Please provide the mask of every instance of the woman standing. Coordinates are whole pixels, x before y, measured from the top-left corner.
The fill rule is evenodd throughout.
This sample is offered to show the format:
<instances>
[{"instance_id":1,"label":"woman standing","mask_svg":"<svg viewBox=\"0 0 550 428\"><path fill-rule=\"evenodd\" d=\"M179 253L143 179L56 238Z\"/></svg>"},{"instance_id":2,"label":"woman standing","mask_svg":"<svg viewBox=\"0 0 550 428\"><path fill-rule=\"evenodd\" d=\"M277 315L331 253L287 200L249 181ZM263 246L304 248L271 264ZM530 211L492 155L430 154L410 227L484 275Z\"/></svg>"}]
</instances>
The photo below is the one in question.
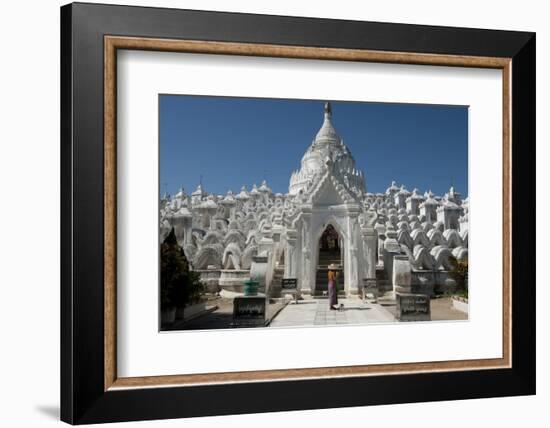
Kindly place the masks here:
<instances>
[{"instance_id":1,"label":"woman standing","mask_svg":"<svg viewBox=\"0 0 550 428\"><path fill-rule=\"evenodd\" d=\"M328 284L329 304L330 310L337 310L338 308L334 306L338 305L337 288L336 282L338 277L337 266L331 263L328 267L329 271L328 272Z\"/></svg>"}]
</instances>

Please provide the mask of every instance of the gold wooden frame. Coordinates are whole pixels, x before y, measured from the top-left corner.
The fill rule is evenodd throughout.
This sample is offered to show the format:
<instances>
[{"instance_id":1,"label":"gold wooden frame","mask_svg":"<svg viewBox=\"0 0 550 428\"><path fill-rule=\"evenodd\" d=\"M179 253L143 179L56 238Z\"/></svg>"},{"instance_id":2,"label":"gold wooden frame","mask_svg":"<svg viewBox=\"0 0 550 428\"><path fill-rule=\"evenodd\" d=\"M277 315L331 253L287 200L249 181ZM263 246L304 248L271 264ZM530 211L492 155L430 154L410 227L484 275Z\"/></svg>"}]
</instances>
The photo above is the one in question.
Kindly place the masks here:
<instances>
[{"instance_id":1,"label":"gold wooden frame","mask_svg":"<svg viewBox=\"0 0 550 428\"><path fill-rule=\"evenodd\" d=\"M512 175L511 150L511 58L486 57L392 52L362 50L201 41L105 36L104 41L104 387L105 391L112 389L207 384L336 377L348 377L413 373L505 368L511 367L511 341L512 337L511 300L511 209ZM116 179L116 66L118 49L161 51L188 53L215 54L348 61L451 66L501 69L503 81L503 267L503 341L502 358L412 363L256 371L120 378L116 374Z\"/></svg>"}]
</instances>

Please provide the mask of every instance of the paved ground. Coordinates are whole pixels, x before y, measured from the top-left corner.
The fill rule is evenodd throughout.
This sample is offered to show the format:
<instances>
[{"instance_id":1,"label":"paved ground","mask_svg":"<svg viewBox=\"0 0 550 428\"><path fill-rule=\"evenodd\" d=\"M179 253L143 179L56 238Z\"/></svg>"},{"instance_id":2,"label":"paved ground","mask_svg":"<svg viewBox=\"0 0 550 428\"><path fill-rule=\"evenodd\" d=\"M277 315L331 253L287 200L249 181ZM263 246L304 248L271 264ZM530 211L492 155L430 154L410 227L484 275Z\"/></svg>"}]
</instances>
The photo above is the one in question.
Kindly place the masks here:
<instances>
[{"instance_id":1,"label":"paved ground","mask_svg":"<svg viewBox=\"0 0 550 428\"><path fill-rule=\"evenodd\" d=\"M327 298L301 301L297 304L289 304L271 321L271 327L305 326L358 324L392 322L397 322L395 304L380 304L364 303L358 299L338 299L344 306L342 311L330 311ZM431 300L431 315L432 321L451 320L468 320L467 314L452 308L450 298L437 298Z\"/></svg>"},{"instance_id":2,"label":"paved ground","mask_svg":"<svg viewBox=\"0 0 550 428\"><path fill-rule=\"evenodd\" d=\"M382 304L365 303L358 299L339 298L339 303L343 304L342 310L330 311L327 298L304 300L294 303L278 302L269 304L267 310L267 318L272 318L270 327L286 327L336 325L345 325L396 322L395 313L395 305L388 301ZM176 330L221 329L232 328L233 299L221 298L208 301L210 305L216 305L217 309L209 313L185 322L181 320L167 329ZM452 308L450 298L431 299L431 309L432 321L449 320L467 320L467 314Z\"/></svg>"},{"instance_id":3,"label":"paved ground","mask_svg":"<svg viewBox=\"0 0 550 428\"><path fill-rule=\"evenodd\" d=\"M235 328L231 325L233 321L233 300L225 298L218 298L208 300L208 306L218 306L215 310L187 321L180 320L165 329L167 330L191 330L214 329L220 329ZM287 302L276 302L268 304L266 315L267 319L274 317L284 306Z\"/></svg>"},{"instance_id":4,"label":"paved ground","mask_svg":"<svg viewBox=\"0 0 550 428\"><path fill-rule=\"evenodd\" d=\"M435 298L431 300L431 315L432 321L447 320L468 320L468 314L458 310L454 309L452 306L451 298L448 297L440 298Z\"/></svg>"},{"instance_id":5,"label":"paved ground","mask_svg":"<svg viewBox=\"0 0 550 428\"><path fill-rule=\"evenodd\" d=\"M316 299L300 301L296 304L289 304L273 319L270 325L272 327L305 326L332 325L359 324L383 322L394 322L394 318L382 305L365 303L358 299L339 299L339 303L343 304L342 310L329 310L328 299Z\"/></svg>"}]
</instances>

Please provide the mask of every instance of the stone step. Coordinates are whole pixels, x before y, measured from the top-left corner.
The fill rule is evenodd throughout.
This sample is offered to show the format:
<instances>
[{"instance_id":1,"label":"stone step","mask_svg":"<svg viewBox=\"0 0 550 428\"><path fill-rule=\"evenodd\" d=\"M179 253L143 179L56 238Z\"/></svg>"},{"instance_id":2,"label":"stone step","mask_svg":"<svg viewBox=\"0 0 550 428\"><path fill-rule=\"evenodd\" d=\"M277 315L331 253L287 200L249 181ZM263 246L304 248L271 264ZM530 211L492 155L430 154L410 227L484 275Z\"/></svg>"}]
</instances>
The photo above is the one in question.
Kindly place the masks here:
<instances>
[{"instance_id":1,"label":"stone step","mask_svg":"<svg viewBox=\"0 0 550 428\"><path fill-rule=\"evenodd\" d=\"M319 260L339 260L341 259L341 255L339 252L333 253L335 252L326 253L320 252L319 255Z\"/></svg>"},{"instance_id":2,"label":"stone step","mask_svg":"<svg viewBox=\"0 0 550 428\"><path fill-rule=\"evenodd\" d=\"M383 269L377 269L376 272L376 279L379 280L383 280L387 279L386 271Z\"/></svg>"},{"instance_id":3,"label":"stone step","mask_svg":"<svg viewBox=\"0 0 550 428\"><path fill-rule=\"evenodd\" d=\"M323 295L323 291L328 291L325 289L321 289L317 288L314 293L313 295L316 297L329 297ZM338 297L341 298L346 296L345 292L342 287L338 292Z\"/></svg>"},{"instance_id":4,"label":"stone step","mask_svg":"<svg viewBox=\"0 0 550 428\"><path fill-rule=\"evenodd\" d=\"M328 281L318 280L316 280L316 284L319 286L325 287L323 288L326 289L328 288ZM338 281L339 286L343 286L344 282L345 281Z\"/></svg>"},{"instance_id":5,"label":"stone step","mask_svg":"<svg viewBox=\"0 0 550 428\"><path fill-rule=\"evenodd\" d=\"M328 282L328 271L318 270L317 271L316 277L319 278L326 278ZM341 271L340 274L339 273L338 278L339 280L345 277L345 276Z\"/></svg>"},{"instance_id":6,"label":"stone step","mask_svg":"<svg viewBox=\"0 0 550 428\"><path fill-rule=\"evenodd\" d=\"M274 294L278 294L279 291L282 287L282 280L284 277L284 265L277 265L279 266L274 269L274 274L272 278L271 286L274 293Z\"/></svg>"},{"instance_id":7,"label":"stone step","mask_svg":"<svg viewBox=\"0 0 550 428\"><path fill-rule=\"evenodd\" d=\"M383 306L392 306L396 305L396 301L394 296L392 292L385 292L377 298L377 302Z\"/></svg>"},{"instance_id":8,"label":"stone step","mask_svg":"<svg viewBox=\"0 0 550 428\"><path fill-rule=\"evenodd\" d=\"M317 276L322 275L327 277L328 279L328 274L329 270L328 269L318 268L316 272L317 272ZM340 269L338 277L340 278L344 277L344 274Z\"/></svg>"},{"instance_id":9,"label":"stone step","mask_svg":"<svg viewBox=\"0 0 550 428\"><path fill-rule=\"evenodd\" d=\"M335 251L319 251L318 264L317 262L315 296L322 296L324 292L328 291L328 266L332 264L342 267L341 266L343 262L340 250ZM341 270L338 278L339 290L338 295L346 295L343 289L344 279L344 272Z\"/></svg>"},{"instance_id":10,"label":"stone step","mask_svg":"<svg viewBox=\"0 0 550 428\"><path fill-rule=\"evenodd\" d=\"M318 267L317 270L318 274L320 272L328 275L329 269L325 267ZM340 269L341 270L338 270L340 276L342 276L344 273L344 271Z\"/></svg>"},{"instance_id":11,"label":"stone step","mask_svg":"<svg viewBox=\"0 0 550 428\"><path fill-rule=\"evenodd\" d=\"M316 290L319 291L327 291L328 289L328 275L326 271L325 272L321 271L317 271L316 280ZM340 291L343 291L343 286L345 278L343 274L341 273L338 279L338 284Z\"/></svg>"}]
</instances>

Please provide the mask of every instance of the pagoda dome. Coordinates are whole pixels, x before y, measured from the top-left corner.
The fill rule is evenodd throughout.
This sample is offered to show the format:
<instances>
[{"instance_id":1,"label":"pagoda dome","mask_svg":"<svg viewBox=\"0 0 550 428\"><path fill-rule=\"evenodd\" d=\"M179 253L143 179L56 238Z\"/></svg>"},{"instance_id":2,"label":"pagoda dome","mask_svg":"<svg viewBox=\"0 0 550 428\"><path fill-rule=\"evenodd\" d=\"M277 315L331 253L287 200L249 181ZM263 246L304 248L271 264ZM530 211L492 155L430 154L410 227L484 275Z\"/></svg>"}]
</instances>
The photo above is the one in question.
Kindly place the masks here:
<instances>
[{"instance_id":1,"label":"pagoda dome","mask_svg":"<svg viewBox=\"0 0 550 428\"><path fill-rule=\"evenodd\" d=\"M302 171L309 175L312 175L319 172L323 170L323 163L322 154L315 150L312 145L306 152L303 157L301 163L302 167Z\"/></svg>"},{"instance_id":2,"label":"pagoda dome","mask_svg":"<svg viewBox=\"0 0 550 428\"><path fill-rule=\"evenodd\" d=\"M262 184L261 185L258 190L258 191L268 193L272 193L272 191L267 184L266 180L263 180Z\"/></svg>"},{"instance_id":3,"label":"pagoda dome","mask_svg":"<svg viewBox=\"0 0 550 428\"><path fill-rule=\"evenodd\" d=\"M388 195L392 195L398 192L399 192L400 188L397 185L396 181L392 181L390 187L389 186L386 190L386 194Z\"/></svg>"},{"instance_id":4,"label":"pagoda dome","mask_svg":"<svg viewBox=\"0 0 550 428\"><path fill-rule=\"evenodd\" d=\"M434 195L430 189L425 195L426 198L423 204L423 205L428 206L428 205L437 206L439 205L438 201L434 198Z\"/></svg>"},{"instance_id":5,"label":"pagoda dome","mask_svg":"<svg viewBox=\"0 0 550 428\"><path fill-rule=\"evenodd\" d=\"M192 194L193 196L198 195L202 195L204 192L202 188L202 186L200 183L197 187L197 188Z\"/></svg>"},{"instance_id":6,"label":"pagoda dome","mask_svg":"<svg viewBox=\"0 0 550 428\"><path fill-rule=\"evenodd\" d=\"M396 193L399 195L404 195L406 197L410 196L411 194L405 187L404 185L401 185L399 192Z\"/></svg>"},{"instance_id":7,"label":"pagoda dome","mask_svg":"<svg viewBox=\"0 0 550 428\"><path fill-rule=\"evenodd\" d=\"M244 201L246 201L250 199L250 197L246 189L246 186L242 186L241 189L240 193L235 196L235 198Z\"/></svg>"},{"instance_id":8,"label":"pagoda dome","mask_svg":"<svg viewBox=\"0 0 550 428\"><path fill-rule=\"evenodd\" d=\"M255 196L259 196L260 194L256 185L257 184L253 184L252 190L249 193L250 195Z\"/></svg>"},{"instance_id":9,"label":"pagoda dome","mask_svg":"<svg viewBox=\"0 0 550 428\"><path fill-rule=\"evenodd\" d=\"M301 161L301 168L293 172L290 179L289 194L295 195L301 192L306 192L327 170L327 164L334 165L335 170L341 175L343 179L346 178L349 187L353 187L354 194L365 193L363 174L355 168L355 160L341 138L337 133L332 122L332 109L330 103L326 102L324 108L324 120L312 143L308 148Z\"/></svg>"},{"instance_id":10,"label":"pagoda dome","mask_svg":"<svg viewBox=\"0 0 550 428\"><path fill-rule=\"evenodd\" d=\"M422 200L424 200L424 197L420 194L418 189L416 188L415 187L411 195L410 196L411 199Z\"/></svg>"}]
</instances>

